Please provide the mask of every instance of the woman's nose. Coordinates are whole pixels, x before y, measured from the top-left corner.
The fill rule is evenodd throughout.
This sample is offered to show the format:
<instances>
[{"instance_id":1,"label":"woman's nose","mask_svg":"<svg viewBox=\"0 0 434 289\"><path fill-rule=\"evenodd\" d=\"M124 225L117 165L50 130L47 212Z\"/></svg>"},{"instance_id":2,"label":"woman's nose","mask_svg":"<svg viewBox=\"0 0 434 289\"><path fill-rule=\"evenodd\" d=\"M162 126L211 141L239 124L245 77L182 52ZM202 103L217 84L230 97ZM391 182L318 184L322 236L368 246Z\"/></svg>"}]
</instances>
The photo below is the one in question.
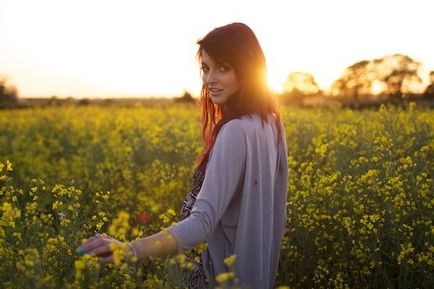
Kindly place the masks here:
<instances>
[{"instance_id":1,"label":"woman's nose","mask_svg":"<svg viewBox=\"0 0 434 289\"><path fill-rule=\"evenodd\" d=\"M206 84L213 84L217 82L217 80L215 75L216 74L212 72L212 71L211 69L207 75L206 74L205 80Z\"/></svg>"}]
</instances>

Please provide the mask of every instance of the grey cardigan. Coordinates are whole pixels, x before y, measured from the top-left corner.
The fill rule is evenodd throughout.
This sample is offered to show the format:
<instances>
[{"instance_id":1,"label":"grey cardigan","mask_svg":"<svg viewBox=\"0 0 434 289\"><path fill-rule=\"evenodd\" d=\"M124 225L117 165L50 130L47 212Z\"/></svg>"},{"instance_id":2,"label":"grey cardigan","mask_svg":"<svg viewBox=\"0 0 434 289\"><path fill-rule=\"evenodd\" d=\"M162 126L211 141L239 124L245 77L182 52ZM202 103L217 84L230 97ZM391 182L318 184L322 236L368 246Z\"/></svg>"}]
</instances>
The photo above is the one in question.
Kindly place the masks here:
<instances>
[{"instance_id":1,"label":"grey cardigan","mask_svg":"<svg viewBox=\"0 0 434 289\"><path fill-rule=\"evenodd\" d=\"M221 273L229 271L223 260L235 253L236 278L240 279L241 285L246 285L253 289L273 288L278 267L281 246L286 220L286 201L288 189L288 169L286 139L283 125L281 124L283 137L279 146L277 146L277 133L274 116L269 113L267 122L262 126L260 116L256 113L227 122L221 129L210 154L203 183L190 216L177 224L170 226L168 230L178 242L178 253L182 253L205 241L208 246L202 253L202 262L205 273L215 286L215 277Z\"/></svg>"}]
</instances>

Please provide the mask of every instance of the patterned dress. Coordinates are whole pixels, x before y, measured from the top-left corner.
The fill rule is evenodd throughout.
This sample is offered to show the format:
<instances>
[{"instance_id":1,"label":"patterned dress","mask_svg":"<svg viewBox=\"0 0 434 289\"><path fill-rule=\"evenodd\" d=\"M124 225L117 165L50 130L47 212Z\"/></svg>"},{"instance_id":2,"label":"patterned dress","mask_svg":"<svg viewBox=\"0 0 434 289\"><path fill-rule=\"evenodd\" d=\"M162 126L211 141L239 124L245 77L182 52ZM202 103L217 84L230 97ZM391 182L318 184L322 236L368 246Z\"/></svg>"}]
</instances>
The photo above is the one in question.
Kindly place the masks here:
<instances>
[{"instance_id":1,"label":"patterned dress","mask_svg":"<svg viewBox=\"0 0 434 289\"><path fill-rule=\"evenodd\" d=\"M191 262L193 266L191 270L187 269L183 269L183 283L187 288L192 289L196 289L209 288L210 285L203 270L200 252L196 249L193 249L186 253L186 261ZM205 176L205 171L198 168L197 167L193 174L192 185L192 189L187 195L184 201L180 216L179 222L189 217L194 204L195 204L197 196L202 186L203 181ZM195 259L199 259L198 263Z\"/></svg>"}]
</instances>

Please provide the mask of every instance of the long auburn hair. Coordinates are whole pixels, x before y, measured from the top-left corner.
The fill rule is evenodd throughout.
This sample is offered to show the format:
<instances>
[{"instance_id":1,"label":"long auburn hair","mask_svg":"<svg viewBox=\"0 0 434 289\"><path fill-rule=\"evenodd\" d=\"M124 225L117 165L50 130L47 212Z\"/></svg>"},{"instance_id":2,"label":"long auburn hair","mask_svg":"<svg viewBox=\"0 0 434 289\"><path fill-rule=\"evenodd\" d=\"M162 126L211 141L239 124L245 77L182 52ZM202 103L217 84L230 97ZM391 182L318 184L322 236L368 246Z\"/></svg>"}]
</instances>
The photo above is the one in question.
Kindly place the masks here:
<instances>
[{"instance_id":1,"label":"long auburn hair","mask_svg":"<svg viewBox=\"0 0 434 289\"><path fill-rule=\"evenodd\" d=\"M266 62L264 54L260 45L254 33L246 24L236 22L224 26L218 27L211 31L204 37L196 42L199 46L196 57L200 65L202 58L202 50L205 50L208 55L216 62L227 62L234 68L237 79L239 83L239 91L230 97L223 105L218 105L213 103L209 95L207 85L203 83L200 95L199 102L201 113L202 136L205 143L205 147L196 160L196 164L200 169L205 170L206 164L211 150L216 140L218 134L222 126L230 120L254 113L258 113L262 120L262 125L268 121L267 114L272 112L274 115L279 137L278 141L280 144L282 134L280 114L277 102L268 88L266 70Z\"/></svg>"}]
</instances>

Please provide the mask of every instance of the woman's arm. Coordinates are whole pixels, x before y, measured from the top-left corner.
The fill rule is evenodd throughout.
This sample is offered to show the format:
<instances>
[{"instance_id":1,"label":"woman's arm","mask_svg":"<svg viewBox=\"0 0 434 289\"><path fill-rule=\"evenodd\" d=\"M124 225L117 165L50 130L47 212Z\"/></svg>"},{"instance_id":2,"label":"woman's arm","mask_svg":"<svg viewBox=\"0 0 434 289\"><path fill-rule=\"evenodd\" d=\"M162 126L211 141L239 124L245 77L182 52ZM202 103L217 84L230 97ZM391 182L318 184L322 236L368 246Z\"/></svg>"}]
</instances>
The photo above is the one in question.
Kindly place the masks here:
<instances>
[{"instance_id":1,"label":"woman's arm","mask_svg":"<svg viewBox=\"0 0 434 289\"><path fill-rule=\"evenodd\" d=\"M202 186L197 196L196 201L192 209L189 217L174 225L168 227L168 231L178 240L179 253L189 250L201 243L206 241L213 232L223 216L230 202L243 183L244 179L245 166L247 157L247 141L244 129L239 121L235 119L225 124L221 129L211 152Z\"/></svg>"},{"instance_id":2,"label":"woman's arm","mask_svg":"<svg viewBox=\"0 0 434 289\"><path fill-rule=\"evenodd\" d=\"M103 264L114 262L114 248L112 244L123 247L124 252L123 259L124 262L132 262L132 256L136 255L136 261L142 261L152 257L164 257L178 254L178 243L171 233L164 229L164 230L156 234L127 243L122 242L110 236L103 236L99 234L90 238L80 246L77 252L79 255L84 254L89 254L103 258L100 262Z\"/></svg>"},{"instance_id":3,"label":"woman's arm","mask_svg":"<svg viewBox=\"0 0 434 289\"><path fill-rule=\"evenodd\" d=\"M177 241L170 232L168 232L166 228L164 230L159 232L159 233L130 242L130 243L134 248L136 250L138 261L146 260L150 257L160 257L173 256L178 253L178 245Z\"/></svg>"},{"instance_id":4,"label":"woman's arm","mask_svg":"<svg viewBox=\"0 0 434 289\"><path fill-rule=\"evenodd\" d=\"M237 121L233 120L222 127L214 145L201 189L189 217L178 223L156 234L130 242L130 252L136 251L138 260L145 260L150 257L163 257L177 254L193 248L200 243L205 241L211 235L227 208L243 179L247 154L247 145L244 130ZM103 256L111 253L109 245L110 237L96 239L92 238L86 244L82 245L81 253L91 251L97 256ZM113 254L103 260L107 262L113 262Z\"/></svg>"}]
</instances>

